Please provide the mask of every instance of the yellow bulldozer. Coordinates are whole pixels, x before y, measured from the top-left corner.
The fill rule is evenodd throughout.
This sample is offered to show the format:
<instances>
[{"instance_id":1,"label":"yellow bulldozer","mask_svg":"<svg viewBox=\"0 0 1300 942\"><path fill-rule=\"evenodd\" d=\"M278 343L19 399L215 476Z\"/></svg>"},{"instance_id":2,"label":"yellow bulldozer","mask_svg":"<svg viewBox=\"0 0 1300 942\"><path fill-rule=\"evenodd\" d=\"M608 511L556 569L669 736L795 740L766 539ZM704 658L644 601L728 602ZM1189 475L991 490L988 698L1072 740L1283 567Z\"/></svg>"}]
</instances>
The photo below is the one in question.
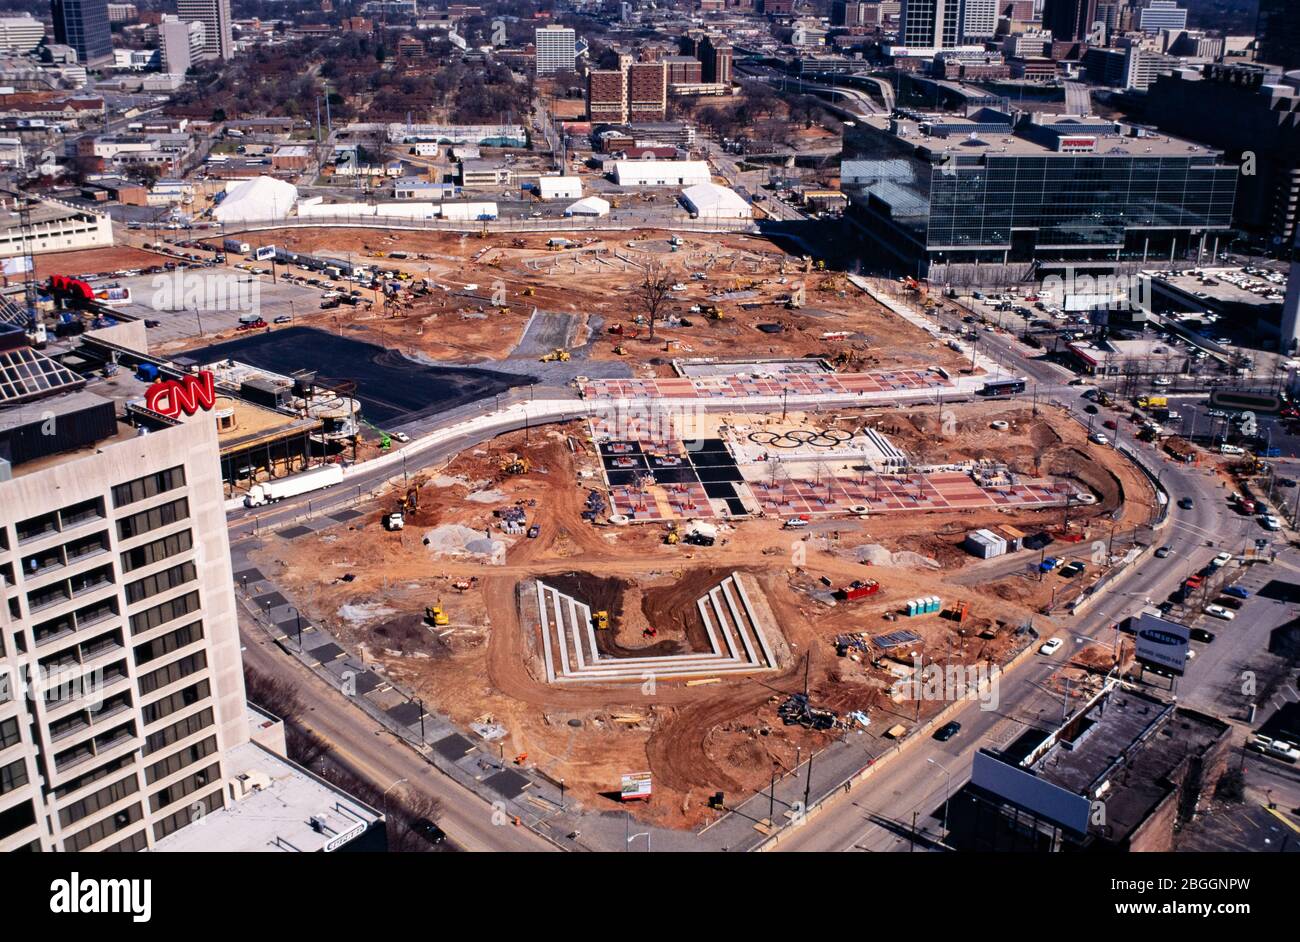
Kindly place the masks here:
<instances>
[{"instance_id":1,"label":"yellow bulldozer","mask_svg":"<svg viewBox=\"0 0 1300 942\"><path fill-rule=\"evenodd\" d=\"M540 357L540 362L566 362L570 360L570 354L567 350L560 348L554 348L551 352Z\"/></svg>"},{"instance_id":2,"label":"yellow bulldozer","mask_svg":"<svg viewBox=\"0 0 1300 942\"><path fill-rule=\"evenodd\" d=\"M440 603L433 606L426 606L425 613L425 620L427 624L437 627L442 627L449 626L450 622L449 616L445 612Z\"/></svg>"}]
</instances>

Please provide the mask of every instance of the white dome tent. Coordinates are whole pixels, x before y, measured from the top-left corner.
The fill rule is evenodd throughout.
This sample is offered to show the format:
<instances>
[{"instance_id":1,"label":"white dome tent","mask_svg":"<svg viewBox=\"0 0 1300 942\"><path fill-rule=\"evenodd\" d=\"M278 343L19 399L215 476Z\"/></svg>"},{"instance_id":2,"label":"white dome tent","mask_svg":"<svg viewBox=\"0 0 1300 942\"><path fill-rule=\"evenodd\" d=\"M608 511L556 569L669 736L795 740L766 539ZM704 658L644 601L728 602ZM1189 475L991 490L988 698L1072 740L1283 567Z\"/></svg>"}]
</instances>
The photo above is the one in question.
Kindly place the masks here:
<instances>
[{"instance_id":1,"label":"white dome tent","mask_svg":"<svg viewBox=\"0 0 1300 942\"><path fill-rule=\"evenodd\" d=\"M564 215L569 216L601 217L609 215L611 204L606 200L596 196L590 196L575 202L566 208Z\"/></svg>"},{"instance_id":2,"label":"white dome tent","mask_svg":"<svg viewBox=\"0 0 1300 942\"><path fill-rule=\"evenodd\" d=\"M213 218L220 223L238 223L286 218L297 202L298 192L295 186L284 181L265 176L227 184L226 196L213 211Z\"/></svg>"},{"instance_id":3,"label":"white dome tent","mask_svg":"<svg viewBox=\"0 0 1300 942\"><path fill-rule=\"evenodd\" d=\"M687 187L682 192L682 198L688 209L700 219L752 219L752 209L748 203L732 189L709 182Z\"/></svg>"}]
</instances>

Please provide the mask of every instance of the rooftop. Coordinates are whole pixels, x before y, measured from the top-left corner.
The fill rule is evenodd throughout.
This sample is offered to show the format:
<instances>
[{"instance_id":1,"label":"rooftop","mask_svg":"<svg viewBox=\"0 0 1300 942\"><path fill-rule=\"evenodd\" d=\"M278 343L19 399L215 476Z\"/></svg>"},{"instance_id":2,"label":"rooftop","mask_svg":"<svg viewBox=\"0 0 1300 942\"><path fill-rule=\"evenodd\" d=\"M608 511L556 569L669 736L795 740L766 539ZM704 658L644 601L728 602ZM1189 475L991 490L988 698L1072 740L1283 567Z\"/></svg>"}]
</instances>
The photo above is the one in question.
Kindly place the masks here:
<instances>
[{"instance_id":1,"label":"rooftop","mask_svg":"<svg viewBox=\"0 0 1300 942\"><path fill-rule=\"evenodd\" d=\"M336 850L384 820L383 815L304 769L250 741L228 751L226 765L236 773L235 791L246 789L245 797L228 798L228 805L207 815L200 826L183 827L155 844L156 852L315 852Z\"/></svg>"},{"instance_id":2,"label":"rooftop","mask_svg":"<svg viewBox=\"0 0 1300 942\"><path fill-rule=\"evenodd\" d=\"M974 118L945 114L918 115L920 120L896 121L888 115L862 116L859 123L883 133L893 134L935 158L954 153L961 155L1066 156L1217 156L1220 152L1189 141L1092 117L1067 115L1052 116L1041 123L1021 121L1012 131L990 130L990 121L979 119L978 115ZM1057 150L1056 138L1061 137L1092 138L1091 148L1086 151ZM943 135L926 133L926 128L942 127Z\"/></svg>"}]
</instances>

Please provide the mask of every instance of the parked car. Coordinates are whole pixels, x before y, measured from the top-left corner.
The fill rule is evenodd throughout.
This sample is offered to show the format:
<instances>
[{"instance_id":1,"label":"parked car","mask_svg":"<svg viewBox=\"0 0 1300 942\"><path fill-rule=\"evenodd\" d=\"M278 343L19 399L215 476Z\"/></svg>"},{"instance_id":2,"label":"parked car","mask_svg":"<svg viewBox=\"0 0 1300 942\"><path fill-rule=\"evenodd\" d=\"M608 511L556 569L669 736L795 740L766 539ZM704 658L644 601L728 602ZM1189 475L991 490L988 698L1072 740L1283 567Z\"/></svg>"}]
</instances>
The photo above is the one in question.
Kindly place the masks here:
<instances>
[{"instance_id":1,"label":"parked car","mask_svg":"<svg viewBox=\"0 0 1300 942\"><path fill-rule=\"evenodd\" d=\"M1192 628L1189 632L1190 639L1202 643L1208 644L1213 643L1216 637L1214 633L1202 628Z\"/></svg>"},{"instance_id":2,"label":"parked car","mask_svg":"<svg viewBox=\"0 0 1300 942\"><path fill-rule=\"evenodd\" d=\"M1156 558L1166 558L1173 552L1169 546L1161 546L1155 550L1154 554Z\"/></svg>"},{"instance_id":3,"label":"parked car","mask_svg":"<svg viewBox=\"0 0 1300 942\"><path fill-rule=\"evenodd\" d=\"M390 437L394 440L400 443L406 443L410 441L410 437L407 433L401 432L393 432Z\"/></svg>"},{"instance_id":4,"label":"parked car","mask_svg":"<svg viewBox=\"0 0 1300 942\"><path fill-rule=\"evenodd\" d=\"M1095 432L1089 435L1089 440L1094 443L1100 445L1105 445L1109 444L1109 438L1103 433L1099 432Z\"/></svg>"},{"instance_id":5,"label":"parked car","mask_svg":"<svg viewBox=\"0 0 1300 942\"><path fill-rule=\"evenodd\" d=\"M1254 751L1293 763L1300 759L1300 749L1294 743L1257 734L1248 745Z\"/></svg>"},{"instance_id":6,"label":"parked car","mask_svg":"<svg viewBox=\"0 0 1300 942\"><path fill-rule=\"evenodd\" d=\"M1241 609L1244 603L1241 600L1221 595L1214 600L1214 604L1236 611Z\"/></svg>"},{"instance_id":7,"label":"parked car","mask_svg":"<svg viewBox=\"0 0 1300 942\"><path fill-rule=\"evenodd\" d=\"M1265 529L1271 531L1277 531L1281 529L1281 521L1276 516L1270 515L1265 515L1260 518L1260 525Z\"/></svg>"},{"instance_id":8,"label":"parked car","mask_svg":"<svg viewBox=\"0 0 1300 942\"><path fill-rule=\"evenodd\" d=\"M1227 587L1223 590L1224 594L1240 599L1245 599L1250 596L1250 592L1241 586L1233 585Z\"/></svg>"},{"instance_id":9,"label":"parked car","mask_svg":"<svg viewBox=\"0 0 1300 942\"><path fill-rule=\"evenodd\" d=\"M292 319L290 315L279 315L274 318L273 321L274 324L281 324L290 323Z\"/></svg>"},{"instance_id":10,"label":"parked car","mask_svg":"<svg viewBox=\"0 0 1300 942\"><path fill-rule=\"evenodd\" d=\"M1080 561L1075 561L1060 569L1060 575L1064 578L1072 578L1084 572L1086 567L1084 563Z\"/></svg>"},{"instance_id":11,"label":"parked car","mask_svg":"<svg viewBox=\"0 0 1300 942\"><path fill-rule=\"evenodd\" d=\"M1057 568L1062 562L1062 560L1056 557L1047 557L1040 563L1039 568L1041 572L1050 572Z\"/></svg>"},{"instance_id":12,"label":"parked car","mask_svg":"<svg viewBox=\"0 0 1300 942\"><path fill-rule=\"evenodd\" d=\"M1219 568L1232 561L1232 554L1225 552L1220 552L1212 559L1210 565L1215 568Z\"/></svg>"},{"instance_id":13,"label":"parked car","mask_svg":"<svg viewBox=\"0 0 1300 942\"><path fill-rule=\"evenodd\" d=\"M1099 411L1097 406L1090 403L1084 407L1084 412L1091 415L1096 415Z\"/></svg>"},{"instance_id":14,"label":"parked car","mask_svg":"<svg viewBox=\"0 0 1300 942\"><path fill-rule=\"evenodd\" d=\"M1184 497L1179 499L1177 503L1178 507L1185 510L1191 510L1194 506L1194 500L1190 497Z\"/></svg>"},{"instance_id":15,"label":"parked car","mask_svg":"<svg viewBox=\"0 0 1300 942\"><path fill-rule=\"evenodd\" d=\"M1046 656L1054 654L1063 644L1063 640L1059 638L1051 638L1040 645L1039 653Z\"/></svg>"},{"instance_id":16,"label":"parked car","mask_svg":"<svg viewBox=\"0 0 1300 942\"><path fill-rule=\"evenodd\" d=\"M1222 620L1229 621L1235 619L1235 613L1219 605L1211 604L1205 607L1204 612L1211 616Z\"/></svg>"}]
</instances>

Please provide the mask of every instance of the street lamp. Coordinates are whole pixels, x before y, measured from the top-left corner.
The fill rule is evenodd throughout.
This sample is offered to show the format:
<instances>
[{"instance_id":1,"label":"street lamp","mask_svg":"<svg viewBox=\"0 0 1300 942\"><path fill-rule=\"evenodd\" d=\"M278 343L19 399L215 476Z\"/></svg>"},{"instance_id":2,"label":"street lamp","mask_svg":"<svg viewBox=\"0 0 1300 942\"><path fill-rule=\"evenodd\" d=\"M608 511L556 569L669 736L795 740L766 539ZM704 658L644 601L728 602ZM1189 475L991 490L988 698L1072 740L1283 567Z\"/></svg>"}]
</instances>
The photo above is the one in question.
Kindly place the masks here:
<instances>
[{"instance_id":1,"label":"street lamp","mask_svg":"<svg viewBox=\"0 0 1300 942\"><path fill-rule=\"evenodd\" d=\"M944 772L946 777L945 798L942 824L946 841L948 836L948 806L950 801L951 791L951 775L945 767L932 758L927 758L927 763L932 764Z\"/></svg>"}]
</instances>

